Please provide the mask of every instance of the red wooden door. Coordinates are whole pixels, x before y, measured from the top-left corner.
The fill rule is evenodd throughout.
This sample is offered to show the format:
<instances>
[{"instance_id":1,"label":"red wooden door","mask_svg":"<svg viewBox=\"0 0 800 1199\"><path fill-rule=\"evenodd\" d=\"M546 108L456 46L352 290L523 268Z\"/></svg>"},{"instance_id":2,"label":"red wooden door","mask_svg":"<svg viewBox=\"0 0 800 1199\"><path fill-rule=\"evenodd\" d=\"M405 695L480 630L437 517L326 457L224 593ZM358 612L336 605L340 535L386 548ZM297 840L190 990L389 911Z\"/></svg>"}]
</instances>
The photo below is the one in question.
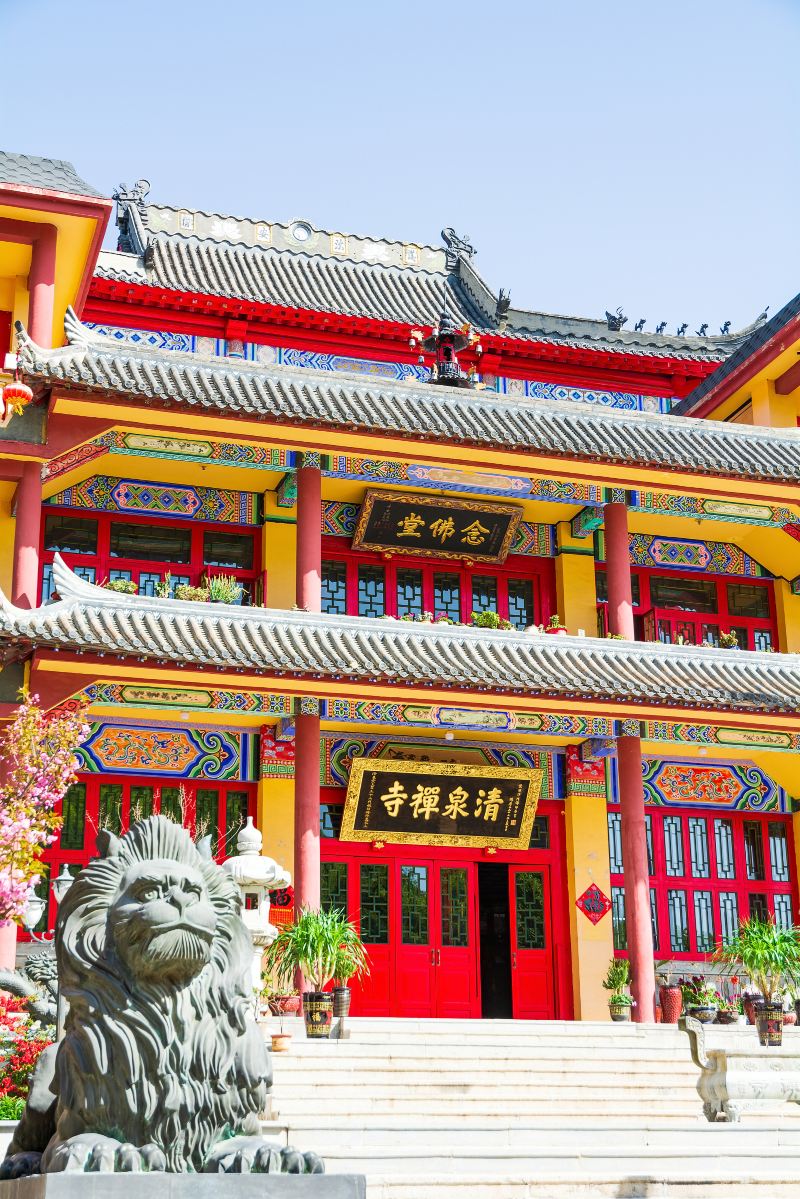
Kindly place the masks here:
<instances>
[{"instance_id":1,"label":"red wooden door","mask_svg":"<svg viewBox=\"0 0 800 1199\"><path fill-rule=\"evenodd\" d=\"M412 1017L427 1017L434 1014L436 972L436 949L434 932L435 906L433 902L434 866L432 861L415 859L407 860L401 859L396 863L394 913L392 924L392 937L395 949L395 971L393 1002L394 1014Z\"/></svg>"},{"instance_id":2,"label":"red wooden door","mask_svg":"<svg viewBox=\"0 0 800 1199\"><path fill-rule=\"evenodd\" d=\"M392 993L392 965L393 947L391 941L392 922L398 905L392 901L392 863L363 861L350 862L351 893L357 894L355 916L369 959L370 974L359 981L354 980L353 1015L386 1016L393 1014Z\"/></svg>"},{"instance_id":3,"label":"red wooden door","mask_svg":"<svg viewBox=\"0 0 800 1199\"><path fill-rule=\"evenodd\" d=\"M545 867L532 869L510 866L509 871L513 1018L538 1019L553 1018L554 1005L551 934L549 870Z\"/></svg>"},{"instance_id":4,"label":"red wooden door","mask_svg":"<svg viewBox=\"0 0 800 1199\"><path fill-rule=\"evenodd\" d=\"M436 932L435 958L436 966L436 992L435 1015L439 1017L461 1018L479 1015L479 975L477 953L477 937L475 865L469 862L449 863L445 865L436 863L434 888Z\"/></svg>"}]
</instances>

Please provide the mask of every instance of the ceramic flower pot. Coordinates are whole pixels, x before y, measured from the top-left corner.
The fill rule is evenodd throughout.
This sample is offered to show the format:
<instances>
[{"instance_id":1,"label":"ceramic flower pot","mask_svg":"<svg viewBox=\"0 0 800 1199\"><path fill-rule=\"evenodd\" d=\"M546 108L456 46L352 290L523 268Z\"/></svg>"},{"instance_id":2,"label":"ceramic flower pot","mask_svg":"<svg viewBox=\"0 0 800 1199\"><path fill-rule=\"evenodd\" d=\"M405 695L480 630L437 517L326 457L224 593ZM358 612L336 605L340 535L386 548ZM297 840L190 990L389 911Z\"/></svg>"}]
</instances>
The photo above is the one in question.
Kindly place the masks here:
<instances>
[{"instance_id":1,"label":"ceramic flower pot","mask_svg":"<svg viewBox=\"0 0 800 1199\"><path fill-rule=\"evenodd\" d=\"M347 1017L349 1015L352 993L350 987L346 986L336 986L333 991L333 1018Z\"/></svg>"},{"instance_id":2,"label":"ceramic flower pot","mask_svg":"<svg viewBox=\"0 0 800 1199\"><path fill-rule=\"evenodd\" d=\"M288 1052L291 1041L291 1034L285 1033L271 1033L271 1047L273 1052Z\"/></svg>"},{"instance_id":3,"label":"ceramic flower pot","mask_svg":"<svg viewBox=\"0 0 800 1199\"><path fill-rule=\"evenodd\" d=\"M631 1006L627 1004L621 1004L609 1003L609 1011L611 1020L615 1022L630 1022L631 1018Z\"/></svg>"},{"instance_id":4,"label":"ceramic flower pot","mask_svg":"<svg viewBox=\"0 0 800 1199\"><path fill-rule=\"evenodd\" d=\"M680 1016L682 1008L682 993L679 985L662 985L659 989L659 996L662 1013L662 1023L676 1025Z\"/></svg>"},{"instance_id":5,"label":"ceramic flower pot","mask_svg":"<svg viewBox=\"0 0 800 1199\"><path fill-rule=\"evenodd\" d=\"M695 1005L687 1007L687 1014L702 1023L707 1024L713 1023L717 1015L717 1007L710 1005Z\"/></svg>"},{"instance_id":6,"label":"ceramic flower pot","mask_svg":"<svg viewBox=\"0 0 800 1199\"><path fill-rule=\"evenodd\" d=\"M738 1013L731 1010L718 1010L716 1018L716 1023L720 1025L732 1025L738 1022Z\"/></svg>"},{"instance_id":7,"label":"ceramic flower pot","mask_svg":"<svg viewBox=\"0 0 800 1199\"><path fill-rule=\"evenodd\" d=\"M301 1001L300 995L296 994L275 997L269 1001L269 1007L270 1011L273 1015L288 1014L296 1014L300 1011Z\"/></svg>"},{"instance_id":8,"label":"ceramic flower pot","mask_svg":"<svg viewBox=\"0 0 800 1199\"><path fill-rule=\"evenodd\" d=\"M303 1007L305 1022L306 1036L310 1039L329 1038L331 1030L333 1005L333 995L329 992L304 992L303 997Z\"/></svg>"},{"instance_id":9,"label":"ceramic flower pot","mask_svg":"<svg viewBox=\"0 0 800 1199\"><path fill-rule=\"evenodd\" d=\"M768 1047L776 1047L782 1045L783 1025L783 1011L782 1004L773 1002L763 1001L756 1004L755 1019L760 1045Z\"/></svg>"},{"instance_id":10,"label":"ceramic flower pot","mask_svg":"<svg viewBox=\"0 0 800 1199\"><path fill-rule=\"evenodd\" d=\"M798 1020L797 1013L794 1011L783 1011L783 1023L784 1027L797 1025Z\"/></svg>"}]
</instances>

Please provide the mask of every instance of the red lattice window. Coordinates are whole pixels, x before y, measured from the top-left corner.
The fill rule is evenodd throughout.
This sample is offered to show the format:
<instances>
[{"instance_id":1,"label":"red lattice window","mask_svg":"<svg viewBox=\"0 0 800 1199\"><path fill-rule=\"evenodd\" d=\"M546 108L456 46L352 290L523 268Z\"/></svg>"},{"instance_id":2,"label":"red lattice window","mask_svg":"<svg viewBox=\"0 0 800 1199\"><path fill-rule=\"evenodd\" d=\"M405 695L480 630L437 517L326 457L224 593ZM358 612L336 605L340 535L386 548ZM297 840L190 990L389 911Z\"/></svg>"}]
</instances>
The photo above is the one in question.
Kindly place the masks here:
<instances>
[{"instance_id":1,"label":"red lattice window","mask_svg":"<svg viewBox=\"0 0 800 1199\"><path fill-rule=\"evenodd\" d=\"M46 603L53 593L52 562L57 551L80 577L98 584L117 579L131 580L137 584L139 594L154 596L158 585L170 574L172 588L181 583L197 586L210 576L223 574L235 577L243 587L242 604L260 603L262 591L260 569L260 530L243 526L172 521L107 513L87 514L81 510L54 508L45 508L41 548L42 573L41 600Z\"/></svg>"},{"instance_id":2,"label":"red lattice window","mask_svg":"<svg viewBox=\"0 0 800 1199\"><path fill-rule=\"evenodd\" d=\"M651 907L656 958L703 958L734 934L740 921L752 916L773 917L780 926L790 927L796 915L795 865L790 817L780 815L650 807L646 813ZM615 950L627 950L625 919L625 892L621 840L621 814L618 804L608 809L608 836L612 891L612 918Z\"/></svg>"},{"instance_id":3,"label":"red lattice window","mask_svg":"<svg viewBox=\"0 0 800 1199\"><path fill-rule=\"evenodd\" d=\"M435 618L444 615L457 622L470 623L472 612L493 611L521 630L531 624L545 622L555 610L554 566L550 560L512 557L501 567L478 564L470 567L451 560L431 561L399 555L387 558L377 553L350 553L346 542L337 540L335 550L326 537L324 547L322 588L323 611L343 615L410 617L430 613Z\"/></svg>"},{"instance_id":4,"label":"red lattice window","mask_svg":"<svg viewBox=\"0 0 800 1199\"><path fill-rule=\"evenodd\" d=\"M219 861L235 852L236 835L248 816L256 816L256 788L254 784L235 781L189 780L81 774L64 799L62 808L63 822L59 838L44 854L44 872L36 891L49 903L40 925L41 930L52 928L57 910L49 882L59 874L65 863L73 874L96 854L96 833L105 828L118 835L125 832L133 820L161 812L184 824L195 837L211 835L213 852Z\"/></svg>"},{"instance_id":5,"label":"red lattice window","mask_svg":"<svg viewBox=\"0 0 800 1199\"><path fill-rule=\"evenodd\" d=\"M638 639L665 643L706 644L720 645L720 633L736 632L739 648L764 651L777 646L777 631L772 580L705 575L688 577L678 572L663 573L634 568L632 574L635 627ZM606 573L601 569L596 576L599 605L599 624L601 636L606 633Z\"/></svg>"}]
</instances>

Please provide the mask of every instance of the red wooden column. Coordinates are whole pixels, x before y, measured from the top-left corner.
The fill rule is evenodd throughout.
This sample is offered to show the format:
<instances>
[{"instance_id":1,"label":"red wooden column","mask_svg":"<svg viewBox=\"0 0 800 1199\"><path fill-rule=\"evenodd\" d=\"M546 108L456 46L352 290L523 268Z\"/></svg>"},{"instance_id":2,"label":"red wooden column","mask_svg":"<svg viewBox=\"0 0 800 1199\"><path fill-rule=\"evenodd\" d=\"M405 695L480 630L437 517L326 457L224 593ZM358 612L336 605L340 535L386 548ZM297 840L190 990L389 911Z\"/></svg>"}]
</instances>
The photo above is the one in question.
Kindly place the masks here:
<instances>
[{"instance_id":1,"label":"red wooden column","mask_svg":"<svg viewBox=\"0 0 800 1199\"><path fill-rule=\"evenodd\" d=\"M294 844L295 902L297 906L320 907L320 719L318 714L297 712L295 728L295 837ZM309 465L305 456L297 469L296 598L297 606L313 613L321 611L321 471L319 465Z\"/></svg>"},{"instance_id":2,"label":"red wooden column","mask_svg":"<svg viewBox=\"0 0 800 1199\"><path fill-rule=\"evenodd\" d=\"M641 1023L655 1022L655 978L642 765L640 737L624 735L617 739L618 782L620 797L621 832L625 885L626 930L632 979L632 993L636 1002L632 1019ZM604 510L609 632L621 634L626 640L634 640L632 591L626 504L618 502L605 504Z\"/></svg>"},{"instance_id":3,"label":"red wooden column","mask_svg":"<svg viewBox=\"0 0 800 1199\"><path fill-rule=\"evenodd\" d=\"M12 602L23 609L36 607L38 588L39 556L42 497L41 467L39 462L24 462L16 493L16 514L13 559Z\"/></svg>"},{"instance_id":4,"label":"red wooden column","mask_svg":"<svg viewBox=\"0 0 800 1199\"><path fill-rule=\"evenodd\" d=\"M51 347L53 338L53 326L57 233L56 226L44 224L32 241L31 263L28 280L29 292L29 305L28 330L31 338L35 343L44 347Z\"/></svg>"}]
</instances>

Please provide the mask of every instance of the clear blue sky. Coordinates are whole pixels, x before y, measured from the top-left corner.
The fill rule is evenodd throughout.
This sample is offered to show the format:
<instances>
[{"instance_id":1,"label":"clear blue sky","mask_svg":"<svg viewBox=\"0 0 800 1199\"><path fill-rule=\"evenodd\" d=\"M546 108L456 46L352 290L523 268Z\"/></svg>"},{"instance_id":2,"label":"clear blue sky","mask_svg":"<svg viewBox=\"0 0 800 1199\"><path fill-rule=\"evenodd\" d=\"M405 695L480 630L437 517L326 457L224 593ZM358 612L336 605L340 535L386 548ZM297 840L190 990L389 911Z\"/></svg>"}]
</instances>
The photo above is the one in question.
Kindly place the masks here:
<instances>
[{"instance_id":1,"label":"clear blue sky","mask_svg":"<svg viewBox=\"0 0 800 1199\"><path fill-rule=\"evenodd\" d=\"M342 0L338 3L186 0L0 0L6 149L70 159L87 180L103 190L147 176L153 200L275 220L304 216L322 227L437 243L443 225L469 234L479 253L475 264L493 288L510 287L514 305L564 313L597 316L621 303L631 320L657 321L745 325L768 303L772 312L800 289L798 262L800 0L510 0L494 3Z\"/></svg>"}]
</instances>

